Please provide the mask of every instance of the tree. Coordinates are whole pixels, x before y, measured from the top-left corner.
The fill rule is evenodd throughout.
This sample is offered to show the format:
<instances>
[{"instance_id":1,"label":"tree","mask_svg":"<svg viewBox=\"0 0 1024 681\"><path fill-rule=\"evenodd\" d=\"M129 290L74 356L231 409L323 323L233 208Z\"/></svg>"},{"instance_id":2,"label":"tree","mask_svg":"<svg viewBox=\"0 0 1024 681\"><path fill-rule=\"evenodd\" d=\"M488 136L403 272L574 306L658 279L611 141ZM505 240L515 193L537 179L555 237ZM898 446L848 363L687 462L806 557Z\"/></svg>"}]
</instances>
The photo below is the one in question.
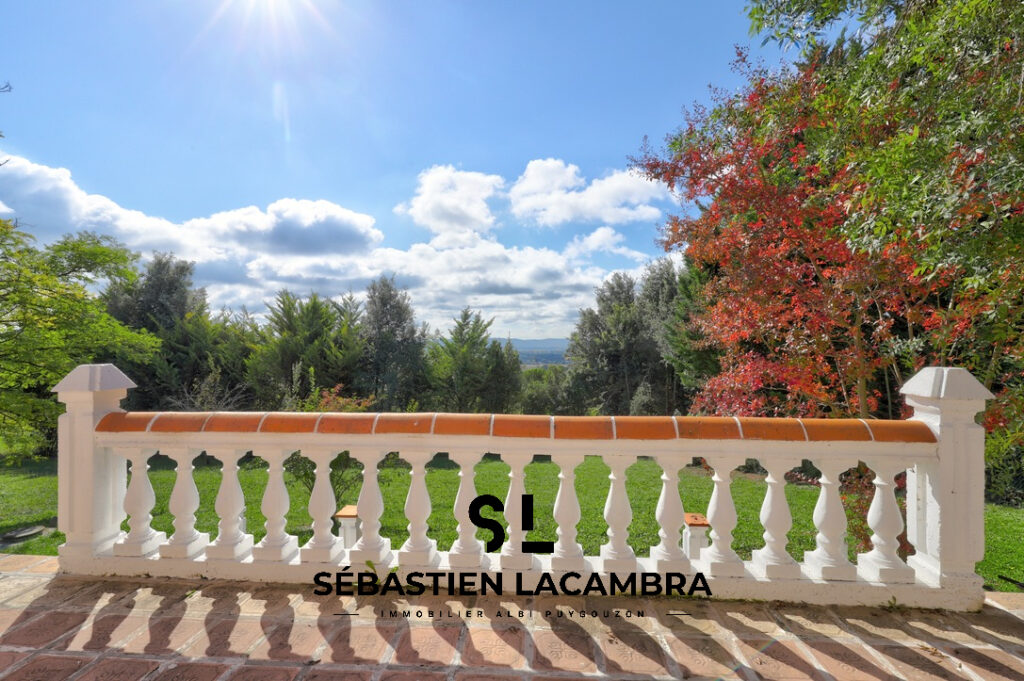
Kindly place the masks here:
<instances>
[{"instance_id":1,"label":"tree","mask_svg":"<svg viewBox=\"0 0 1024 681\"><path fill-rule=\"evenodd\" d=\"M403 410L420 395L427 384L424 360L424 350L426 343L426 328L417 328L408 293L397 288L393 277L382 276L368 285L362 331L366 346L364 360L361 367L359 384L363 394L372 395L376 398L375 408L384 411Z\"/></svg>"},{"instance_id":2,"label":"tree","mask_svg":"<svg viewBox=\"0 0 1024 681\"><path fill-rule=\"evenodd\" d=\"M75 366L117 349L122 355L141 361L153 354L159 342L148 333L131 331L108 314L102 302L89 290L103 279L133 277L135 256L111 238L85 232L64 238L42 250L34 247L30 236L18 230L12 221L0 220L0 437L19 455L40 444L40 436L52 429L60 410L49 390Z\"/></svg>"},{"instance_id":3,"label":"tree","mask_svg":"<svg viewBox=\"0 0 1024 681\"><path fill-rule=\"evenodd\" d=\"M493 320L484 321L480 314L467 307L460 312L448 337L440 337L428 347L427 357L434 400L440 409L455 412L477 412L500 413L509 411L518 397L520 386L520 370L518 354L509 342L503 347L499 342L490 340L489 330Z\"/></svg>"},{"instance_id":4,"label":"tree","mask_svg":"<svg viewBox=\"0 0 1024 681\"><path fill-rule=\"evenodd\" d=\"M701 295L707 306L691 315L687 333L721 351L722 372L705 383L697 404L704 410L754 413L900 415L899 384L922 363L954 363L972 370L999 393L1020 391L1024 240L1024 165L1021 161L1019 81L1024 8L990 0L971 3L841 2L788 0L752 3L753 26L805 46L804 58L794 69L775 73L739 62L748 85L736 95L722 94L711 110L694 110L662 154L648 153L638 162L651 178L662 180L699 209L697 214L669 219L663 234L667 247L686 247L689 260L708 277ZM855 37L824 41L838 19L858 14L867 28Z\"/></svg>"},{"instance_id":5,"label":"tree","mask_svg":"<svg viewBox=\"0 0 1024 681\"><path fill-rule=\"evenodd\" d=\"M349 307L340 306L314 293L303 301L287 290L281 290L270 307L267 322L261 331L261 340L247 362L248 382L259 403L272 408L280 406L283 398L291 389L305 395L321 385L351 385L363 353L364 343L360 333L358 314ZM298 385L293 387L293 378L297 376Z\"/></svg>"}]
</instances>

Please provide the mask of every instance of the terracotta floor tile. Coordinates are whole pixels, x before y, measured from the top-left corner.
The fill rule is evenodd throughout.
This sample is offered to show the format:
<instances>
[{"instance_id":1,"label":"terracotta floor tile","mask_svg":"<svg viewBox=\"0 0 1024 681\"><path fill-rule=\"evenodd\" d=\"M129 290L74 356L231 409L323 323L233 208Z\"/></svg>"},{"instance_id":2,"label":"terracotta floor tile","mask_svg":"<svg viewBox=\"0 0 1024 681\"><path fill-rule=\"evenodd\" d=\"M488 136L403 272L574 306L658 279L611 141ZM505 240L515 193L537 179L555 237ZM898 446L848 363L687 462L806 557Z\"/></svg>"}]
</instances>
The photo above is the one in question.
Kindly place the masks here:
<instances>
[{"instance_id":1,"label":"terracotta floor tile","mask_svg":"<svg viewBox=\"0 0 1024 681\"><path fill-rule=\"evenodd\" d=\"M18 607L39 609L79 607L90 610L100 598L97 584L88 580L67 578L57 578L53 579L43 579L36 584L35 588L23 592L9 599L3 604L7 607Z\"/></svg>"},{"instance_id":2,"label":"terracotta floor tile","mask_svg":"<svg viewBox=\"0 0 1024 681\"><path fill-rule=\"evenodd\" d=\"M9 604L8 602L27 592L32 591L49 582L47 579L38 577L16 576L6 576L0 579L0 604L3 607L31 607L31 599L27 602L21 602L14 604Z\"/></svg>"},{"instance_id":3,"label":"terracotta floor tile","mask_svg":"<svg viewBox=\"0 0 1024 681\"><path fill-rule=\"evenodd\" d=\"M414 626L404 630L395 646L395 654L391 662L404 665L447 666L453 662L459 637L463 631L463 627L447 626Z\"/></svg>"},{"instance_id":4,"label":"terracotta floor tile","mask_svg":"<svg viewBox=\"0 0 1024 681\"><path fill-rule=\"evenodd\" d=\"M929 681L955 679L967 679L967 675L959 669L959 665L951 660L933 647L922 646L882 645L874 647L896 668L898 674L914 681Z\"/></svg>"},{"instance_id":5,"label":"terracotta floor tile","mask_svg":"<svg viewBox=\"0 0 1024 681\"><path fill-rule=\"evenodd\" d=\"M749 669L753 670L758 677L767 681L804 681L808 679L821 679L825 678L804 655L793 641L781 641L769 638L749 638L739 640L740 653L747 659Z\"/></svg>"},{"instance_id":6,"label":"terracotta floor tile","mask_svg":"<svg viewBox=\"0 0 1024 681\"><path fill-rule=\"evenodd\" d=\"M668 673L664 652L658 640L640 632L626 634L611 632L598 637L598 645L604 654L606 673L612 675L624 673L663 676Z\"/></svg>"},{"instance_id":7,"label":"terracotta floor tile","mask_svg":"<svg viewBox=\"0 0 1024 681\"><path fill-rule=\"evenodd\" d=\"M36 657L23 666L4 678L4 681L63 681L90 662L94 658L86 657L79 657L42 655Z\"/></svg>"},{"instance_id":8,"label":"terracotta floor tile","mask_svg":"<svg viewBox=\"0 0 1024 681\"><path fill-rule=\"evenodd\" d=\"M382 661L390 649L389 644L398 629L390 626L379 626L368 624L353 624L342 626L336 635L331 638L321 655L321 663L354 664L376 664Z\"/></svg>"},{"instance_id":9,"label":"terracotta floor tile","mask_svg":"<svg viewBox=\"0 0 1024 681\"><path fill-rule=\"evenodd\" d=\"M205 657L220 657L245 656L266 633L261 622L253 619L229 619L219 621L208 629L204 628L202 633L182 651L183 656L196 658Z\"/></svg>"},{"instance_id":10,"label":"terracotta floor tile","mask_svg":"<svg viewBox=\"0 0 1024 681\"><path fill-rule=\"evenodd\" d=\"M151 680L154 681L213 681L229 668L225 665L191 662L183 662L161 672Z\"/></svg>"},{"instance_id":11,"label":"terracotta floor tile","mask_svg":"<svg viewBox=\"0 0 1024 681\"><path fill-rule=\"evenodd\" d=\"M524 645L525 631L520 628L504 628L498 629L470 628L462 650L462 663L474 666L492 666L519 669L525 666Z\"/></svg>"},{"instance_id":12,"label":"terracotta floor tile","mask_svg":"<svg viewBox=\"0 0 1024 681\"><path fill-rule=\"evenodd\" d=\"M970 631L980 637L989 637L994 642L1016 646L1024 648L1024 620L1017 618L1006 612L987 606L979 613L958 613L955 617L968 623L971 627Z\"/></svg>"},{"instance_id":13,"label":"terracotta floor tile","mask_svg":"<svg viewBox=\"0 0 1024 681\"><path fill-rule=\"evenodd\" d=\"M842 628L827 608L811 606L783 606L771 608L771 612L780 623L785 631L801 639L852 639L852 635Z\"/></svg>"},{"instance_id":14,"label":"terracotta floor tile","mask_svg":"<svg viewBox=\"0 0 1024 681\"><path fill-rule=\"evenodd\" d=\"M31 610L31 611L13 608L0 608L0 638L7 631L26 622L39 614L41 611Z\"/></svg>"},{"instance_id":15,"label":"terracotta floor tile","mask_svg":"<svg viewBox=\"0 0 1024 681\"><path fill-rule=\"evenodd\" d=\"M45 613L41 616L9 631L0 638L0 645L21 646L40 648L44 647L81 625L88 617L87 613L54 611L50 613Z\"/></svg>"},{"instance_id":16,"label":"terracotta floor tile","mask_svg":"<svg viewBox=\"0 0 1024 681\"><path fill-rule=\"evenodd\" d=\"M951 615L938 612L911 611L903 616L903 623L905 628L918 637L931 640L944 641L962 645L982 645L987 642L981 632L977 632L970 624Z\"/></svg>"},{"instance_id":17,"label":"terracotta floor tile","mask_svg":"<svg viewBox=\"0 0 1024 681\"><path fill-rule=\"evenodd\" d=\"M583 631L567 631L560 628L553 630L535 630L531 632L534 648L534 655L531 666L534 670L586 673L596 673L597 669L593 647L595 642L591 635Z\"/></svg>"},{"instance_id":18,"label":"terracotta floor tile","mask_svg":"<svg viewBox=\"0 0 1024 681\"><path fill-rule=\"evenodd\" d=\"M21 571L34 565L39 564L47 560L47 556L33 555L28 554L14 555L9 554L0 559L0 571L8 572Z\"/></svg>"},{"instance_id":19,"label":"terracotta floor tile","mask_svg":"<svg viewBox=\"0 0 1024 681\"><path fill-rule=\"evenodd\" d=\"M45 560L27 568L24 571L31 574L56 574L59 569L59 562L57 557L49 557Z\"/></svg>"},{"instance_id":20,"label":"terracotta floor tile","mask_svg":"<svg viewBox=\"0 0 1024 681\"><path fill-rule=\"evenodd\" d=\"M454 681L519 681L525 677L522 673L510 672L503 674L497 673L492 670L470 670L459 671L455 674ZM534 676L530 681L538 681L539 677ZM565 681L565 676L559 676L559 681Z\"/></svg>"},{"instance_id":21,"label":"terracotta floor tile","mask_svg":"<svg viewBox=\"0 0 1024 681\"><path fill-rule=\"evenodd\" d=\"M817 661L837 679L844 681L898 681L898 678L885 668L869 651L867 647L859 643L819 640L809 640L805 641Z\"/></svg>"},{"instance_id":22,"label":"terracotta floor tile","mask_svg":"<svg viewBox=\"0 0 1024 681\"><path fill-rule=\"evenodd\" d=\"M378 681L446 681L447 677L447 672L417 671L407 671L401 670L391 671L390 670L382 673Z\"/></svg>"},{"instance_id":23,"label":"terracotta floor tile","mask_svg":"<svg viewBox=\"0 0 1024 681\"><path fill-rule=\"evenodd\" d=\"M665 637L671 655L681 669L685 677L695 676L708 677L737 678L735 671L739 665L731 651L721 638L676 636L670 635Z\"/></svg>"},{"instance_id":24,"label":"terracotta floor tile","mask_svg":"<svg viewBox=\"0 0 1024 681\"><path fill-rule=\"evenodd\" d=\"M869 644L878 643L883 645L900 644L913 644L919 641L918 635L904 628L902 618L897 615L878 608L855 607L837 609L843 627L854 636Z\"/></svg>"},{"instance_id":25,"label":"terracotta floor tile","mask_svg":"<svg viewBox=\"0 0 1024 681\"><path fill-rule=\"evenodd\" d=\"M239 668L228 677L228 681L292 681L298 674L302 667L285 667L251 666L247 665Z\"/></svg>"},{"instance_id":26,"label":"terracotta floor tile","mask_svg":"<svg viewBox=\"0 0 1024 681\"><path fill-rule=\"evenodd\" d=\"M6 652L0 651L0 670L8 670L21 660L29 656L30 653L26 652Z\"/></svg>"},{"instance_id":27,"label":"terracotta floor tile","mask_svg":"<svg viewBox=\"0 0 1024 681\"><path fill-rule=\"evenodd\" d=\"M753 603L723 602L714 604L713 609L721 626L739 637L763 638L767 636L775 637L784 633L777 621L773 618L766 606Z\"/></svg>"},{"instance_id":28,"label":"terracotta floor tile","mask_svg":"<svg viewBox=\"0 0 1024 681\"><path fill-rule=\"evenodd\" d=\"M1024 659L995 648L971 648L960 646L956 646L948 649L952 656L973 670L981 677L995 681L1009 680L1016 681L1024 681Z\"/></svg>"},{"instance_id":29,"label":"terracotta floor tile","mask_svg":"<svg viewBox=\"0 0 1024 681\"><path fill-rule=\"evenodd\" d=\"M156 669L160 665L159 661L133 658L108 658L102 659L82 674L76 681L137 681Z\"/></svg>"},{"instance_id":30,"label":"terracotta floor tile","mask_svg":"<svg viewBox=\"0 0 1024 681\"><path fill-rule=\"evenodd\" d=\"M248 656L254 660L286 660L300 662L312 662L319 650L333 634L337 626L323 629L317 621L304 620L292 622L281 622Z\"/></svg>"},{"instance_id":31,"label":"terracotta floor tile","mask_svg":"<svg viewBox=\"0 0 1024 681\"><path fill-rule=\"evenodd\" d=\"M142 653L159 655L174 652L180 649L195 635L204 629L204 623L200 620L154 617L149 620L147 627L139 634L125 643L122 648L123 652L138 654Z\"/></svg>"},{"instance_id":32,"label":"terracotta floor tile","mask_svg":"<svg viewBox=\"0 0 1024 681\"><path fill-rule=\"evenodd\" d=\"M73 637L59 645L60 649L71 650L101 650L109 648L117 648L129 638L149 625L149 618L142 615L107 615L99 617L76 633Z\"/></svg>"},{"instance_id":33,"label":"terracotta floor tile","mask_svg":"<svg viewBox=\"0 0 1024 681\"><path fill-rule=\"evenodd\" d=\"M305 681L369 681L373 672L331 670L327 669L314 669L305 677Z\"/></svg>"}]
</instances>

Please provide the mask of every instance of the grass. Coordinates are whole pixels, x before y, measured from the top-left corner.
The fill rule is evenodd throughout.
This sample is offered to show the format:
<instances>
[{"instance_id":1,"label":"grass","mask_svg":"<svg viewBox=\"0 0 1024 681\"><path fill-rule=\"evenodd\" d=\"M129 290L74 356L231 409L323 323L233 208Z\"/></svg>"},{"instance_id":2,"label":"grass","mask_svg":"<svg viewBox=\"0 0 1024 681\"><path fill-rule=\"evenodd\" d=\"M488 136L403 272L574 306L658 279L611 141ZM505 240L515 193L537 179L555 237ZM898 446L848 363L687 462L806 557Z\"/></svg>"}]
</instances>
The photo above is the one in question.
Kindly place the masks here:
<instances>
[{"instance_id":1,"label":"grass","mask_svg":"<svg viewBox=\"0 0 1024 681\"><path fill-rule=\"evenodd\" d=\"M32 524L55 524L57 489L55 461L31 462L16 468L0 469L0 532ZM1024 535L1024 510L987 504L985 512L986 554L977 571L996 590L1017 590L998 578L998 574L1024 581L1024 553L1020 548L1020 537ZM645 556L659 541L655 510L661 487L661 470L653 460L640 459L627 470L627 490L633 512L628 541L638 555ZM609 469L599 457L588 456L576 470L575 485L582 513L577 538L587 554L596 554L607 538L603 509L609 486ZM456 522L452 511L459 483L457 466L439 455L428 467L426 480L432 503L428 535L437 540L438 550L447 550L456 539ZM744 560L764 543L758 514L767 489L764 482L750 476L737 475L730 484L738 518L733 547ZM558 487L558 465L539 459L526 466L525 491L535 496L535 526L527 538L533 540L557 540L552 511ZM407 539L407 521L403 509L409 485L408 468L388 466L380 468L379 477L385 504L381 530L396 550ZM793 518L788 549L797 561L814 546L813 510L819 493L817 487L786 485L786 494ZM257 541L265 534L260 503L267 479L266 466L257 458L240 469L239 479L246 499L246 525ZM159 455L151 460L150 478L156 495L152 526L171 535L174 520L167 507L175 476L173 461ZM217 462L196 467L194 477L201 498L195 526L215 538L218 520L213 506L222 475ZM491 494L504 500L509 486L508 465L488 455L474 467L477 494ZM686 510L706 513L713 483L699 468L681 470L679 487ZM285 474L291 502L286 529L303 543L311 536L311 519L305 507L310 494L297 480ZM57 532L8 548L9 552L54 555L64 536ZM339 504L354 503L359 490L356 484ZM486 541L490 533L480 529L477 536ZM848 537L851 560L854 556L853 539Z\"/></svg>"}]
</instances>

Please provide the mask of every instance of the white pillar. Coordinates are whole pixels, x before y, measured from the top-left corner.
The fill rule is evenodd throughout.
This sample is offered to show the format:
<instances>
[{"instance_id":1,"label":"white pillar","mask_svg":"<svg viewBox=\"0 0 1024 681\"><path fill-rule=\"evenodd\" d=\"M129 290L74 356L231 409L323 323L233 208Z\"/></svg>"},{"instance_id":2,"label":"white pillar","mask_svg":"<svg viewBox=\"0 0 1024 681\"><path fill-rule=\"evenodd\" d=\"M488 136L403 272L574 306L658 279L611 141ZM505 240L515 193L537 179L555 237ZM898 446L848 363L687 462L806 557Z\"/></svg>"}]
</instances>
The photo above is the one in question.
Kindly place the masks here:
<instances>
[{"instance_id":1,"label":"white pillar","mask_svg":"<svg viewBox=\"0 0 1024 681\"><path fill-rule=\"evenodd\" d=\"M849 466L834 460L814 461L816 466L821 472L819 494L813 514L813 521L818 531L816 536L817 548L804 556L804 570L811 578L826 580L856 580L856 567L849 561L846 541L847 519L840 497L839 488L839 474Z\"/></svg>"},{"instance_id":2,"label":"white pillar","mask_svg":"<svg viewBox=\"0 0 1024 681\"><path fill-rule=\"evenodd\" d=\"M605 458L611 470L609 476L611 482L604 510L604 518L608 525L607 533L609 541L600 547L600 555L603 560L603 573L628 573L637 571L637 563L634 551L628 543L628 527L632 520L632 511L626 488L626 469L633 459L624 455L610 455Z\"/></svg>"},{"instance_id":3,"label":"white pillar","mask_svg":"<svg viewBox=\"0 0 1024 681\"><path fill-rule=\"evenodd\" d=\"M679 491L678 471L682 464L677 455L660 454L655 458L663 471L661 478L662 486L656 510L656 518L661 528L659 532L660 543L651 549L651 558L655 560L657 572L688 572L691 568L689 560L681 546L681 533L684 523L684 509Z\"/></svg>"},{"instance_id":4,"label":"white pillar","mask_svg":"<svg viewBox=\"0 0 1024 681\"><path fill-rule=\"evenodd\" d=\"M378 463L389 452L368 448L349 448L350 455L363 464L362 484L357 502L357 510L362 534L349 552L349 562L355 571L365 569L367 562L372 563L375 569L386 571L389 567L393 557L390 539L380 537L380 519L384 506L378 479Z\"/></svg>"},{"instance_id":5,"label":"white pillar","mask_svg":"<svg viewBox=\"0 0 1024 681\"><path fill-rule=\"evenodd\" d=\"M477 568L482 564L483 544L475 537L476 527L469 519L469 508L476 495L474 463L481 457L475 450L451 450L449 454L453 461L459 465L459 486L454 506L454 515L457 521L458 536L448 554L449 565L453 568Z\"/></svg>"},{"instance_id":6,"label":"white pillar","mask_svg":"<svg viewBox=\"0 0 1024 681\"><path fill-rule=\"evenodd\" d=\"M551 559L552 570L556 572L582 571L586 565L581 545L577 541L577 526L581 517L581 511L575 488L575 467L583 462L583 454L568 454L552 458L560 466L559 479L559 486L553 510L554 519L557 525L557 539Z\"/></svg>"},{"instance_id":7,"label":"white pillar","mask_svg":"<svg viewBox=\"0 0 1024 681\"><path fill-rule=\"evenodd\" d=\"M148 556L154 553L160 545L166 542L166 533L154 531L151 525L152 517L151 512L155 502L155 494L148 476L148 460L156 452L152 447L144 448L111 448L114 454L131 462L131 477L124 503L124 509L129 518L130 531L123 539L113 545L113 554L119 556Z\"/></svg>"},{"instance_id":8,"label":"white pillar","mask_svg":"<svg viewBox=\"0 0 1024 681\"><path fill-rule=\"evenodd\" d=\"M206 453L222 461L222 477L215 503L215 510L219 517L217 538L206 548L207 560L215 560L241 561L250 556L253 546L253 536L245 532L244 516L245 508L244 496L238 478L239 460L247 451L234 447L209 448Z\"/></svg>"},{"instance_id":9,"label":"white pillar","mask_svg":"<svg viewBox=\"0 0 1024 681\"><path fill-rule=\"evenodd\" d=\"M168 541L160 546L160 558L194 559L205 550L209 542L209 533L199 533L195 527L195 513L199 506L200 499L193 475L195 454L189 447L163 447L160 452L176 462L176 477L167 508L174 517L173 523L174 531Z\"/></svg>"},{"instance_id":10,"label":"white pillar","mask_svg":"<svg viewBox=\"0 0 1024 681\"><path fill-rule=\"evenodd\" d=\"M966 602L977 608L983 600L982 579L975 572L975 564L984 557L984 429L975 423L975 416L985 408L985 401L994 398L992 394L966 370L958 368L928 367L920 371L901 388L908 405L914 408L913 420L924 422L936 436L938 460L918 464L907 473L908 538L917 552L907 560L922 581L949 590L962 591Z\"/></svg>"},{"instance_id":11,"label":"white pillar","mask_svg":"<svg viewBox=\"0 0 1024 681\"><path fill-rule=\"evenodd\" d=\"M135 384L112 364L79 365L52 389L68 409L58 420L58 529L66 535L66 542L58 548L62 570L71 571L88 564L94 555L109 552L122 535L120 524L125 516L123 505L127 484L127 467L124 460L105 449L96 447L94 429L101 418L111 412L120 411L120 402Z\"/></svg>"},{"instance_id":12,"label":"white pillar","mask_svg":"<svg viewBox=\"0 0 1024 681\"><path fill-rule=\"evenodd\" d=\"M766 479L767 491L759 516L764 530L765 547L752 551L752 572L768 579L788 579L800 577L800 567L787 551L788 533L792 526L791 513L785 493L785 472L795 467L798 462L794 460L780 459L768 459L760 462L769 471Z\"/></svg>"},{"instance_id":13,"label":"white pillar","mask_svg":"<svg viewBox=\"0 0 1024 681\"><path fill-rule=\"evenodd\" d=\"M533 554L523 553L522 544L526 534L522 522L522 496L525 492L524 481L524 467L532 459L532 455L525 453L502 454L502 459L507 461L510 467L510 484L504 507L508 536L499 556L499 564L502 570L519 570L523 571L535 569L540 563Z\"/></svg>"},{"instance_id":14,"label":"white pillar","mask_svg":"<svg viewBox=\"0 0 1024 681\"><path fill-rule=\"evenodd\" d=\"M875 471L874 485L875 489L866 520L873 533L871 539L873 546L871 551L858 556L858 574L867 581L886 583L908 583L914 581L914 572L898 555L898 536L904 528L903 520L896 500L894 480L896 474L904 470L902 466L882 460L868 460L868 465Z\"/></svg>"},{"instance_id":15,"label":"white pillar","mask_svg":"<svg viewBox=\"0 0 1024 681\"><path fill-rule=\"evenodd\" d=\"M331 463L337 456L335 449L315 448L311 447L303 449L301 453L315 464L315 480L307 509L312 519L313 535L300 550L300 556L303 563L333 563L342 552L344 547L342 542L333 533L333 517L337 509L337 503L331 479Z\"/></svg>"},{"instance_id":16,"label":"white pillar","mask_svg":"<svg viewBox=\"0 0 1024 681\"><path fill-rule=\"evenodd\" d=\"M707 518L711 528L711 545L703 550L701 556L707 567L708 577L742 577L745 573L744 564L731 546L733 539L732 533L737 523L737 516L733 499L731 495L731 472L742 462L741 458L729 456L721 456L713 458L704 457L713 470L712 480L714 485L708 508Z\"/></svg>"},{"instance_id":17,"label":"white pillar","mask_svg":"<svg viewBox=\"0 0 1024 681\"><path fill-rule=\"evenodd\" d=\"M425 465L434 456L434 452L427 450L412 450L401 453L411 465L410 474L410 485L404 510L408 521L409 537L398 552L398 562L401 567L420 568L433 568L439 563L439 556L436 551L436 540L428 538L428 520L432 509L430 497L425 481Z\"/></svg>"},{"instance_id":18,"label":"white pillar","mask_svg":"<svg viewBox=\"0 0 1024 681\"><path fill-rule=\"evenodd\" d=\"M263 458L268 462L268 480L261 504L261 510L265 518L266 535L253 549L253 560L260 562L289 563L298 553L298 539L286 532L287 521L286 517L290 504L288 492L284 480L283 462L292 452L278 447L272 447L261 450L254 450L254 454Z\"/></svg>"}]
</instances>

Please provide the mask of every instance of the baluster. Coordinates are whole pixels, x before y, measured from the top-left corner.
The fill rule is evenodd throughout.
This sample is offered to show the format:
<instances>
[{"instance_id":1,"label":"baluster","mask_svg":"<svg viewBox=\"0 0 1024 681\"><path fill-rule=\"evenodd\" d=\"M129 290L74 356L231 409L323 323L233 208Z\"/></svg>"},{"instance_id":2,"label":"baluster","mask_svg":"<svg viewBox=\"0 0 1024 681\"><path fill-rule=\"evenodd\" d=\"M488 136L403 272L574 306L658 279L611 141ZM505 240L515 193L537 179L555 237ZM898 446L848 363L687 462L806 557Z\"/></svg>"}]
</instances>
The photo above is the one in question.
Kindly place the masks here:
<instances>
[{"instance_id":1,"label":"baluster","mask_svg":"<svg viewBox=\"0 0 1024 681\"><path fill-rule=\"evenodd\" d=\"M284 480L283 462L291 453L287 450L276 448L269 448L256 453L268 462L268 479L261 505L261 510L266 519L265 523L266 535L253 549L253 557L255 561L277 562L290 562L298 552L298 542L296 537L286 533L285 528L287 523L286 516L289 509L289 496Z\"/></svg>"},{"instance_id":2,"label":"baluster","mask_svg":"<svg viewBox=\"0 0 1024 681\"><path fill-rule=\"evenodd\" d=\"M189 448L164 448L161 452L176 462L176 476L169 503L169 510L174 516L173 524L174 532L166 543L160 545L160 557L165 558L193 558L202 552L209 543L209 534L198 532L195 528L195 513L199 506L199 494L193 478L193 456Z\"/></svg>"},{"instance_id":3,"label":"baluster","mask_svg":"<svg viewBox=\"0 0 1024 681\"><path fill-rule=\"evenodd\" d=\"M460 466L459 485L454 507L454 514L457 521L458 537L449 551L448 558L450 567L480 567L483 556L483 544L475 536L476 526L469 520L469 506L477 495L474 476L474 463L480 457L474 451L452 451L448 454Z\"/></svg>"},{"instance_id":4,"label":"baluster","mask_svg":"<svg viewBox=\"0 0 1024 681\"><path fill-rule=\"evenodd\" d=\"M377 464L387 452L368 449L350 449L351 456L363 464L363 479L357 503L357 511L360 523L361 534L355 545L349 550L349 563L353 566L353 570L362 569L367 561L373 563L376 567L386 569L392 560L390 539L382 538L379 533L381 525L379 519L383 511L383 500L379 486Z\"/></svg>"},{"instance_id":5,"label":"baluster","mask_svg":"<svg viewBox=\"0 0 1024 681\"><path fill-rule=\"evenodd\" d=\"M576 541L578 524L582 516L575 488L575 467L582 463L584 456L575 454L558 456L558 462L560 467L559 478L559 486L554 506L553 512L557 527L557 539L551 559L552 570L566 572L583 570L585 561L581 545Z\"/></svg>"},{"instance_id":6,"label":"baluster","mask_svg":"<svg viewBox=\"0 0 1024 681\"><path fill-rule=\"evenodd\" d=\"M906 583L914 581L914 570L898 557L898 536L905 526L895 496L894 476L904 469L904 465L882 461L872 463L871 467L876 473L874 480L875 491L867 516L867 523L873 532L871 539L873 546L872 551L858 556L858 573L862 578L872 582L893 583Z\"/></svg>"},{"instance_id":7,"label":"baluster","mask_svg":"<svg viewBox=\"0 0 1024 681\"><path fill-rule=\"evenodd\" d=\"M152 517L151 512L155 502L155 495L148 474L148 459L156 450L151 448L118 448L111 449L114 455L131 461L131 479L127 489L123 507L129 518L129 532L113 546L113 554L119 556L149 556L167 541L166 533L154 531L151 525Z\"/></svg>"},{"instance_id":8,"label":"baluster","mask_svg":"<svg viewBox=\"0 0 1024 681\"><path fill-rule=\"evenodd\" d=\"M219 517L217 538L207 549L207 559L235 561L240 561L250 556L253 546L253 536L244 532L245 499L238 479L239 461L246 451L231 447L222 447L206 450L209 454L222 462L222 478L215 503L215 509Z\"/></svg>"},{"instance_id":9,"label":"baluster","mask_svg":"<svg viewBox=\"0 0 1024 681\"><path fill-rule=\"evenodd\" d=\"M745 571L743 563L731 546L733 540L732 533L737 523L737 516L730 488L732 470L741 463L741 459L733 457L718 457L713 461L705 457L709 465L713 467L713 490L709 503L707 517L711 528L710 535L712 544L703 550L701 557L707 564L707 571L710 576L743 576Z\"/></svg>"},{"instance_id":10,"label":"baluster","mask_svg":"<svg viewBox=\"0 0 1024 681\"><path fill-rule=\"evenodd\" d=\"M818 532L816 536L817 547L814 551L806 553L804 559L804 572L814 579L837 580L856 580L856 567L851 564L847 557L847 545L845 540L847 524L845 512L841 502L838 486L840 473L845 469L843 464L833 461L814 462L821 472L819 494L813 514L813 519Z\"/></svg>"},{"instance_id":11,"label":"baluster","mask_svg":"<svg viewBox=\"0 0 1024 681\"><path fill-rule=\"evenodd\" d=\"M684 508L678 488L678 469L680 465L676 455L659 454L655 458L663 470L661 491L656 509L656 518L661 528L659 532L660 543L651 550L651 558L655 560L656 569L660 572L674 571L683 572L690 570L690 562L681 547L681 530L684 524Z\"/></svg>"},{"instance_id":12,"label":"baluster","mask_svg":"<svg viewBox=\"0 0 1024 681\"><path fill-rule=\"evenodd\" d=\"M436 551L436 541L427 536L429 516L431 512L431 502L425 481L425 465L433 456L435 452L425 451L402 452L404 457L411 464L410 485L404 509L408 522L409 537L398 552L398 561L400 566L433 567L439 563L439 557Z\"/></svg>"},{"instance_id":13,"label":"baluster","mask_svg":"<svg viewBox=\"0 0 1024 681\"><path fill-rule=\"evenodd\" d=\"M315 480L307 510L312 518L313 536L300 550L301 562L310 562L329 563L334 562L344 549L343 545L333 533L333 517L337 509L337 502L331 480L331 463L337 454L336 449L306 448L301 453L315 463Z\"/></svg>"},{"instance_id":14,"label":"baluster","mask_svg":"<svg viewBox=\"0 0 1024 681\"><path fill-rule=\"evenodd\" d=\"M608 525L607 533L609 541L601 547L600 555L603 560L603 571L607 573L618 572L635 572L637 566L635 554L627 542L629 525L632 520L632 511L626 489L626 469L630 461L625 455L610 455L607 462L611 470L609 476L611 482L604 510L604 518Z\"/></svg>"},{"instance_id":15,"label":"baluster","mask_svg":"<svg viewBox=\"0 0 1024 681\"><path fill-rule=\"evenodd\" d=\"M524 570L535 569L539 563L534 556L523 552L522 545L526 534L522 525L522 496L525 492L524 481L524 467L531 457L529 454L516 453L501 455L510 464L510 484L504 507L504 512L507 523L508 538L501 551L499 561L501 569Z\"/></svg>"},{"instance_id":16,"label":"baluster","mask_svg":"<svg viewBox=\"0 0 1024 681\"><path fill-rule=\"evenodd\" d=\"M762 505L759 517L764 530L765 547L752 552L752 568L755 573L768 579L787 579L800 577L800 567L786 550L788 539L787 535L792 526L791 512L785 495L785 472L796 466L797 461L785 459L772 459L761 464L768 470L766 481L767 492Z\"/></svg>"}]
</instances>

